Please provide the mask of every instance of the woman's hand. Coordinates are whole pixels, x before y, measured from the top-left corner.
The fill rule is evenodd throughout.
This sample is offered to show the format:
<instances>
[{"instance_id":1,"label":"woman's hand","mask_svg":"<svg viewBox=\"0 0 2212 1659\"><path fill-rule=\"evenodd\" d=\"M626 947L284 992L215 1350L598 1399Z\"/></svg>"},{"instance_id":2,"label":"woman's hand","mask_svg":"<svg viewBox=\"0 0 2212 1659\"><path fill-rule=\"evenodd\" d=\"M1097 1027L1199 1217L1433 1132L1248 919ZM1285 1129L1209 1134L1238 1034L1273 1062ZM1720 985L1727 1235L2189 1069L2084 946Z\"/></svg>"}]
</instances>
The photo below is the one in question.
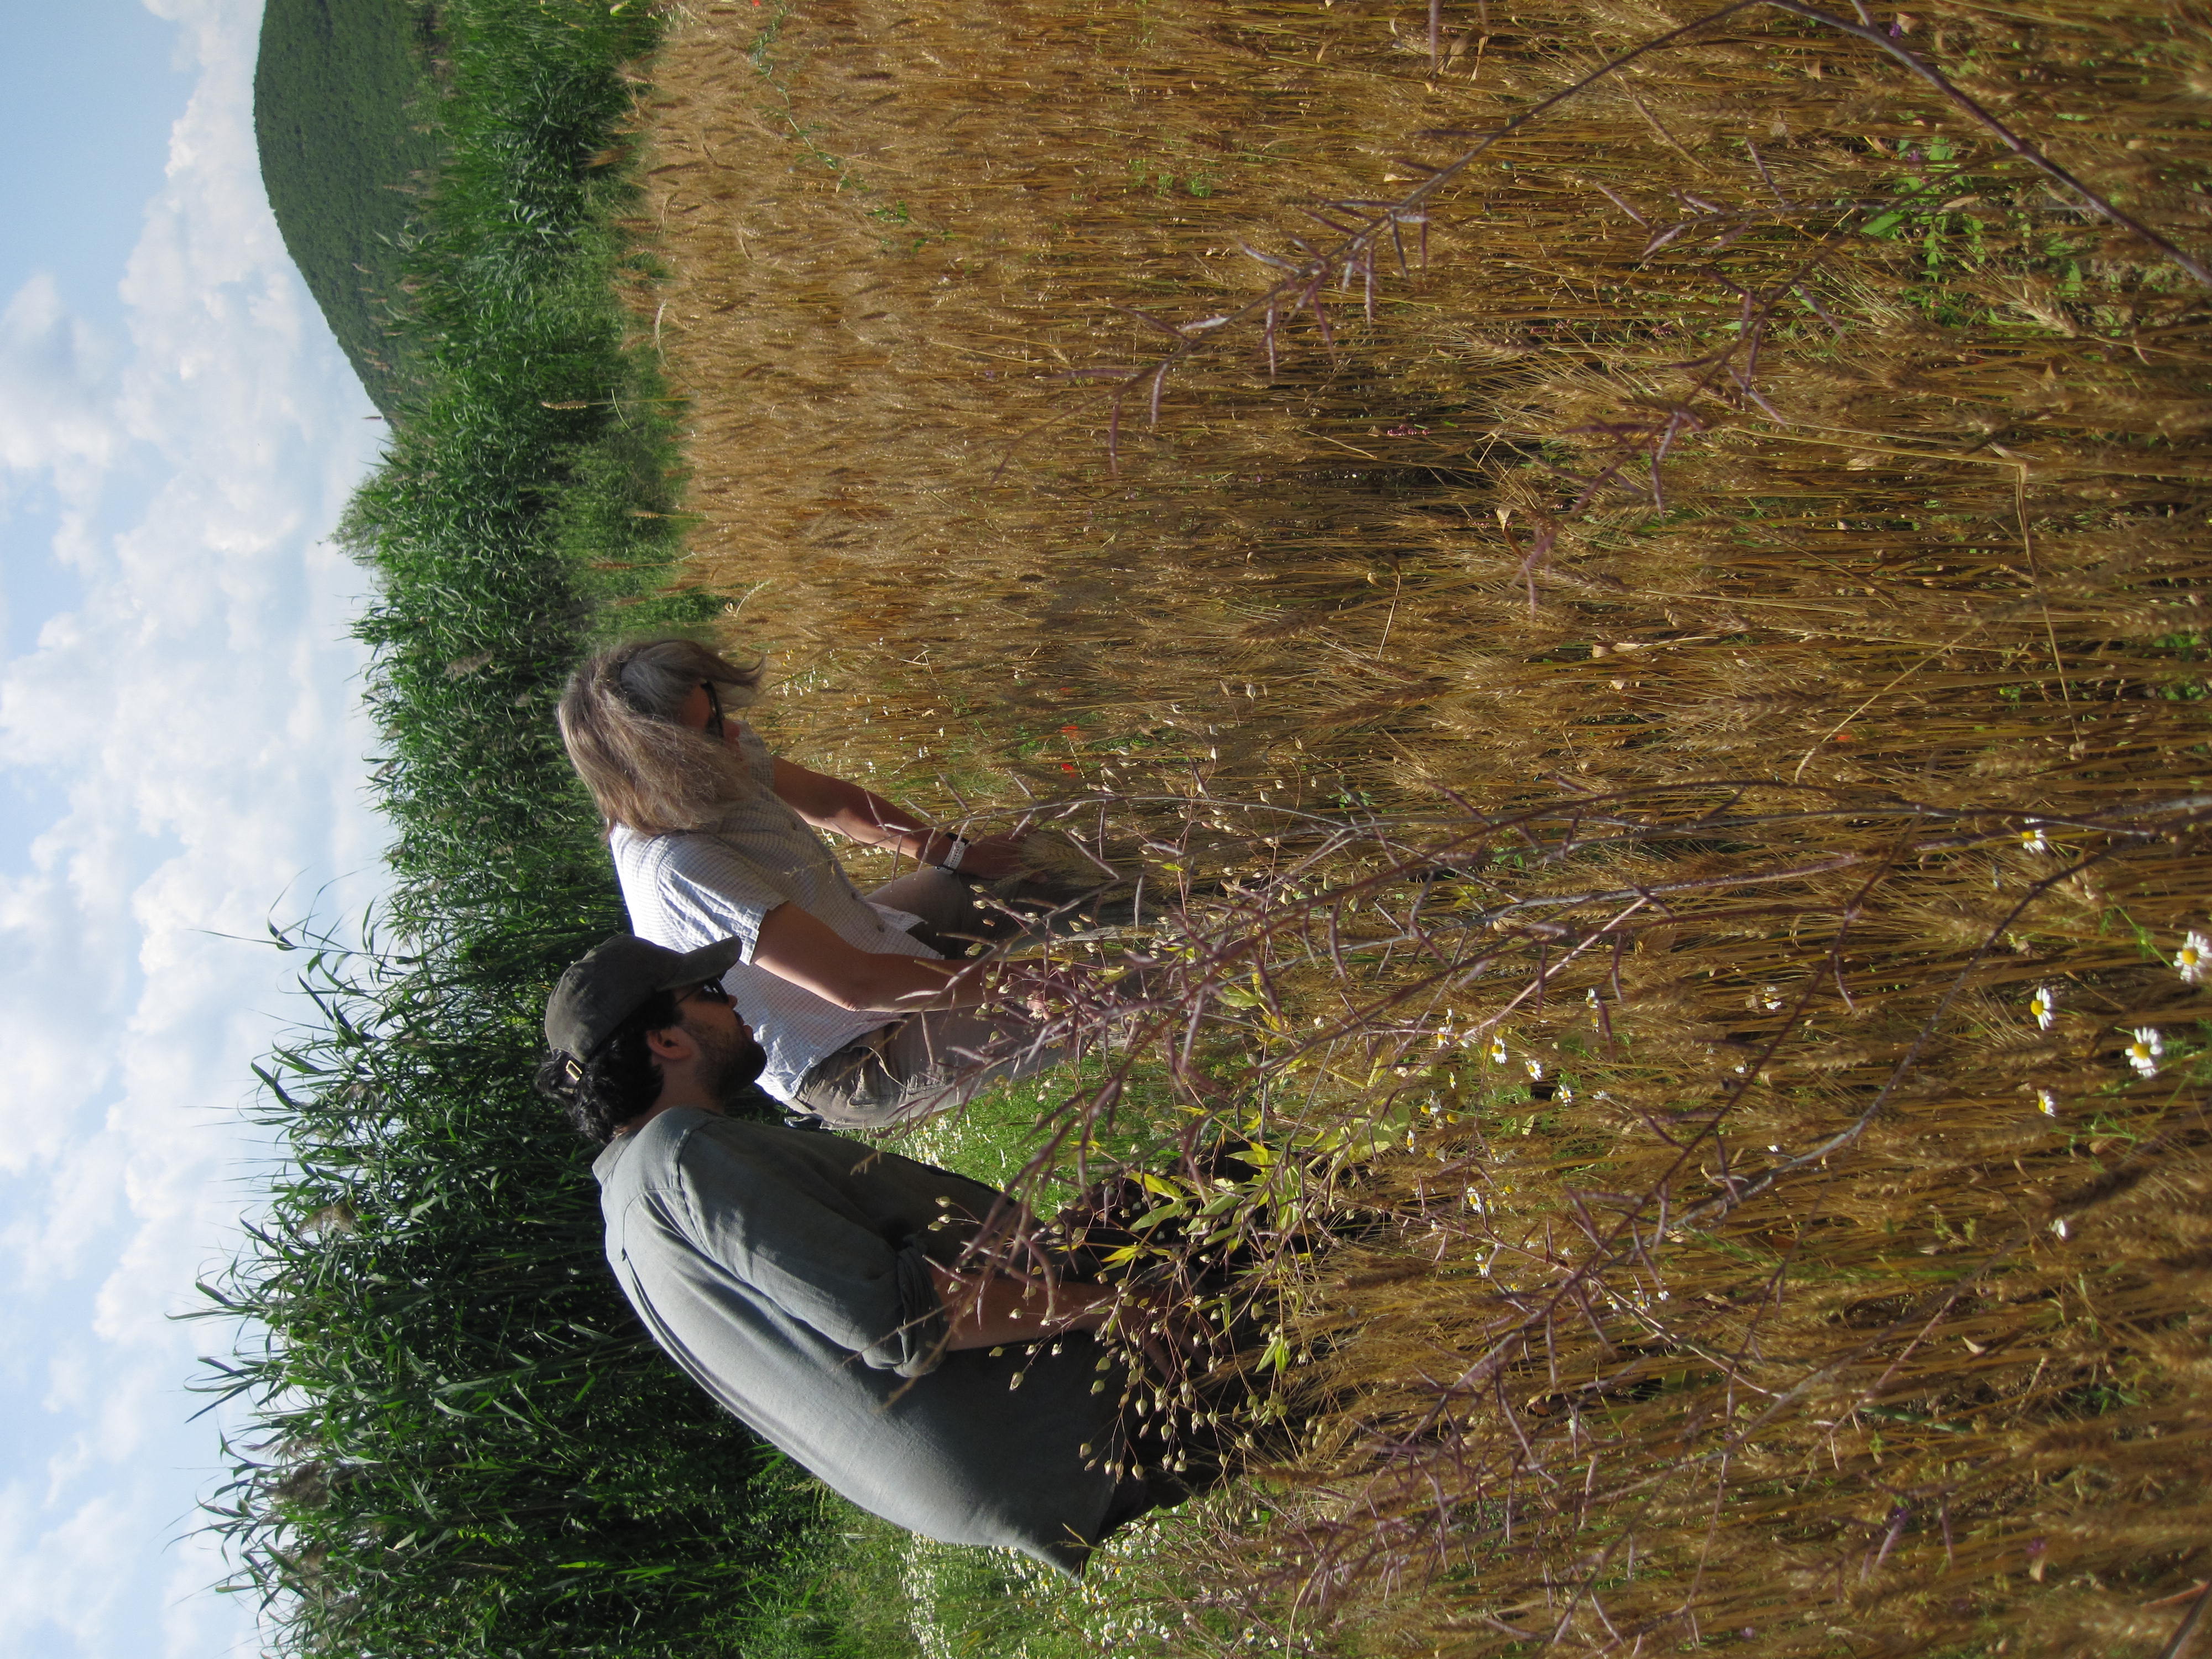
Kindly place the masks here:
<instances>
[{"instance_id":1,"label":"woman's hand","mask_svg":"<svg viewBox=\"0 0 2212 1659\"><path fill-rule=\"evenodd\" d=\"M1015 958L1000 963L994 987L998 1001L1023 1009L1034 1020L1041 1021L1054 1012L1080 1005L1086 999L1095 999L1103 988L1097 970L1081 963L1051 967L1034 958Z\"/></svg>"},{"instance_id":2,"label":"woman's hand","mask_svg":"<svg viewBox=\"0 0 2212 1659\"><path fill-rule=\"evenodd\" d=\"M1021 834L999 834L967 842L957 871L958 875L973 880L993 881L1021 873L1026 865L1022 850L1026 836Z\"/></svg>"},{"instance_id":3,"label":"woman's hand","mask_svg":"<svg viewBox=\"0 0 2212 1659\"><path fill-rule=\"evenodd\" d=\"M851 782L811 771L777 757L775 762L775 793L812 826L867 845L896 849L921 864L940 865L959 838L951 830L934 828L921 817ZM966 842L957 873L974 880L991 881L1019 873L1024 866L1021 834L1000 834Z\"/></svg>"},{"instance_id":4,"label":"woman's hand","mask_svg":"<svg viewBox=\"0 0 2212 1659\"><path fill-rule=\"evenodd\" d=\"M987 964L949 962L933 957L865 952L794 902L787 902L769 910L762 923L750 961L756 965L844 1009L897 1014L933 1009L978 1006L993 993Z\"/></svg>"}]
</instances>

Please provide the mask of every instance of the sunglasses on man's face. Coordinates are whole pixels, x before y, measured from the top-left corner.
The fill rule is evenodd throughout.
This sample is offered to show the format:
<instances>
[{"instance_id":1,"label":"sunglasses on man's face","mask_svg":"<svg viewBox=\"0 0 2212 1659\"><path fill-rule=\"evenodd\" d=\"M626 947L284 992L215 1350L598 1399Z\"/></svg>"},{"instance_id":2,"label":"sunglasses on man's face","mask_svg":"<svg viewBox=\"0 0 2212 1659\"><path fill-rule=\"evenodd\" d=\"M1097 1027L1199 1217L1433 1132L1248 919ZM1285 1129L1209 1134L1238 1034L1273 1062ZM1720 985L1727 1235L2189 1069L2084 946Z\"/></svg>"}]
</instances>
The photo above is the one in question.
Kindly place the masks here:
<instances>
[{"instance_id":1,"label":"sunglasses on man's face","mask_svg":"<svg viewBox=\"0 0 2212 1659\"><path fill-rule=\"evenodd\" d=\"M727 1004L731 999L721 981L718 978L701 982L678 992L676 996L678 1002L694 1000L705 1000Z\"/></svg>"}]
</instances>

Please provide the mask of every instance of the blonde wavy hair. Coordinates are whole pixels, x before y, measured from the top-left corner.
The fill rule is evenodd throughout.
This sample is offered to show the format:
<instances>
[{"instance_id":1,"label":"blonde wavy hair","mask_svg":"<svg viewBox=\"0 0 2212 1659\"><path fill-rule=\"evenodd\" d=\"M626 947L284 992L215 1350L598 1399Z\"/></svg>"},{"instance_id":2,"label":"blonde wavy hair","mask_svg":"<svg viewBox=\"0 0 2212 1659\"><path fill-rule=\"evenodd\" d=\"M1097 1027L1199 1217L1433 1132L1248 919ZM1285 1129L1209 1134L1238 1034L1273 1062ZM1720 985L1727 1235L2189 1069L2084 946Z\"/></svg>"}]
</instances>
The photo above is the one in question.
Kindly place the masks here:
<instances>
[{"instance_id":1,"label":"blonde wavy hair","mask_svg":"<svg viewBox=\"0 0 2212 1659\"><path fill-rule=\"evenodd\" d=\"M558 704L558 726L571 763L590 792L610 832L617 824L645 836L699 829L713 822L732 802L755 795L761 787L738 754L702 730L680 725L678 715L695 689L709 684L726 713L751 703L757 696L761 665L738 665L690 637L662 636L632 641L594 654L573 672Z\"/></svg>"}]
</instances>

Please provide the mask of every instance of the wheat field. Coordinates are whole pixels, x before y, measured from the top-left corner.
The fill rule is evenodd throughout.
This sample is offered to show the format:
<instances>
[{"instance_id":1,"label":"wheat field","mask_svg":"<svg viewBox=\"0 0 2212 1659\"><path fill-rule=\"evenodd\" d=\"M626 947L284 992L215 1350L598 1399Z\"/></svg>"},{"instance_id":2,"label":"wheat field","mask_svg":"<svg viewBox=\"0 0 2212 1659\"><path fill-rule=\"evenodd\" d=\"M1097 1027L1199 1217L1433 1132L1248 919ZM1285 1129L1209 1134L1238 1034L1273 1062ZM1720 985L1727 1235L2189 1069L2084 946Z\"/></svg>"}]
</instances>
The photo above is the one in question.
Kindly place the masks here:
<instances>
[{"instance_id":1,"label":"wheat field","mask_svg":"<svg viewBox=\"0 0 2212 1659\"><path fill-rule=\"evenodd\" d=\"M2205 1111L2206 623L2212 61L2203 15L2180 6L1942 3L1875 18L1794 5L1018 3L989 8L823 3L686 6L641 79L635 143L650 204L633 225L663 266L630 301L686 405L686 580L728 596L725 637L772 664L762 725L784 750L954 817L1047 819L1168 903L1164 923L1092 953L1152 965L1073 1018L1133 1025L1199 1122L1308 1149L1224 1210L1256 1245L1274 1322L1263 1364L1310 1425L1232 1516L1173 1533L1180 1647L1355 1653L2178 1654L2212 1564L2212 1178Z\"/></svg>"}]
</instances>

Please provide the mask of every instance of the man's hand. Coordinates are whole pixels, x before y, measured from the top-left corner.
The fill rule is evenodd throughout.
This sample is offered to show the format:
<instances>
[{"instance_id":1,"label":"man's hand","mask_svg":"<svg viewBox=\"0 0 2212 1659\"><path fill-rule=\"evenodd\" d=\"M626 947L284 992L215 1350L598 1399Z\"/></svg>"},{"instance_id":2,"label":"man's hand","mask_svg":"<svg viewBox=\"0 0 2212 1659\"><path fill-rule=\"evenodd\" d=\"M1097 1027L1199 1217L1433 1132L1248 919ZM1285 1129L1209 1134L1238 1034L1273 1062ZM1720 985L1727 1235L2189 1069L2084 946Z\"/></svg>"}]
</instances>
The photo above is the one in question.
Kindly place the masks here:
<instances>
[{"instance_id":1,"label":"man's hand","mask_svg":"<svg viewBox=\"0 0 2212 1659\"><path fill-rule=\"evenodd\" d=\"M1194 1370L1203 1371L1206 1367L1200 1360L1211 1345L1212 1333L1201 1313L1186 1303L1157 1294L1126 1294L1109 1315L1102 1328L1118 1337L1123 1345L1138 1352L1161 1382L1172 1385L1182 1382Z\"/></svg>"},{"instance_id":2,"label":"man's hand","mask_svg":"<svg viewBox=\"0 0 2212 1659\"><path fill-rule=\"evenodd\" d=\"M1063 1281L1050 1287L987 1270L961 1274L933 1262L929 1268L948 1315L947 1350L954 1351L1034 1342L1073 1331L1104 1332L1141 1356L1158 1381L1174 1389L1205 1369L1212 1334L1200 1310L1164 1292L1132 1293L1087 1280Z\"/></svg>"},{"instance_id":3,"label":"man's hand","mask_svg":"<svg viewBox=\"0 0 2212 1659\"><path fill-rule=\"evenodd\" d=\"M946 1347L953 1351L1031 1342L1073 1330L1094 1330L1106 1319L1114 1293L1109 1288L1085 1281L1064 1281L1050 1287L983 1269L961 1274L932 1261L929 1269L950 1320Z\"/></svg>"}]
</instances>

